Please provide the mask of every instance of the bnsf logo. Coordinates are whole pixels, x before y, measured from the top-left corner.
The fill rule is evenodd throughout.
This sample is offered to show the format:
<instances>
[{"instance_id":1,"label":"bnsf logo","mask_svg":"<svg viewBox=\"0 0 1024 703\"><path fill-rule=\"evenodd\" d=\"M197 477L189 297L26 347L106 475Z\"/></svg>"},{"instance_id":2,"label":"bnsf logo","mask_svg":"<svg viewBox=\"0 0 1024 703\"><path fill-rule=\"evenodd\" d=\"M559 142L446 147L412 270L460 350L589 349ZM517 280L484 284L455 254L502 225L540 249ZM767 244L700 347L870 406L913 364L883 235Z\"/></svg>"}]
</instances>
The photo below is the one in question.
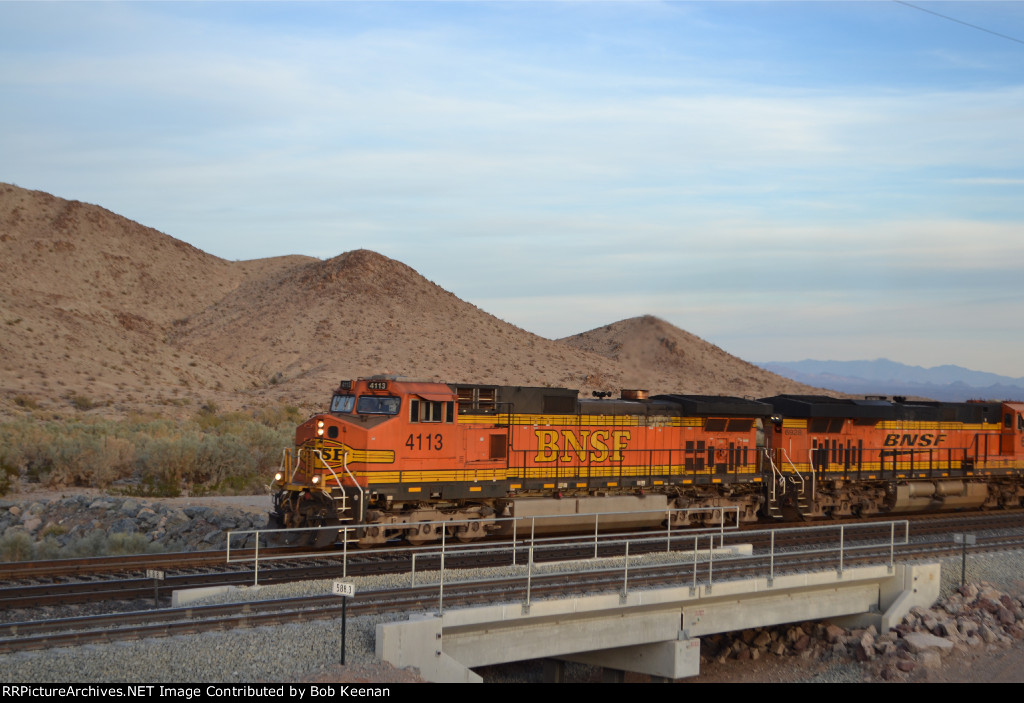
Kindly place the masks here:
<instances>
[{"instance_id":1,"label":"bnsf logo","mask_svg":"<svg viewBox=\"0 0 1024 703\"><path fill-rule=\"evenodd\" d=\"M577 433L569 430L535 430L537 441L537 453L533 460L537 462L553 462L557 459L566 462L572 461L574 457L581 462L591 461L597 463L606 462L609 458L614 462L622 461L622 452L631 436L630 431L588 430L581 430Z\"/></svg>"},{"instance_id":2,"label":"bnsf logo","mask_svg":"<svg viewBox=\"0 0 1024 703\"><path fill-rule=\"evenodd\" d=\"M886 437L883 445L887 447L902 446L916 446L921 447L936 446L941 443L946 439L947 434L934 434L930 433L920 434L906 434L890 433Z\"/></svg>"}]
</instances>

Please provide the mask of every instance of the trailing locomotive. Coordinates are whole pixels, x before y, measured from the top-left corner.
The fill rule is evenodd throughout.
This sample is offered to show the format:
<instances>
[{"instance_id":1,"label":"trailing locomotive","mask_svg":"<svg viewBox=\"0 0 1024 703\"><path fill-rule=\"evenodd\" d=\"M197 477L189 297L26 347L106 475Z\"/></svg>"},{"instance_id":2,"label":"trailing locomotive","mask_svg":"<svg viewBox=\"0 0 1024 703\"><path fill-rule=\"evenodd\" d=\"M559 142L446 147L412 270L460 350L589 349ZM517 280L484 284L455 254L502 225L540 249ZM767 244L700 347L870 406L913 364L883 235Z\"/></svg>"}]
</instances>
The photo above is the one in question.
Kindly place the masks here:
<instances>
[{"instance_id":1,"label":"trailing locomotive","mask_svg":"<svg viewBox=\"0 0 1024 703\"><path fill-rule=\"evenodd\" d=\"M387 376L341 382L327 412L313 416L297 428L296 439L272 485L275 523L282 527L356 526L359 545L369 546L400 538L416 545L441 539L442 532L466 542L506 529L498 517L546 516L548 530L568 530L586 514L609 513L601 525L621 528L663 524L670 518L673 526L716 521L725 506L737 510L745 523L794 511L806 517L849 516L894 512L1020 505L1024 494L1024 403L935 403L784 395L760 400L701 395L657 395L625 391L619 399L582 399L571 389L415 382ZM336 541L334 530L310 531L320 547ZM690 508L669 516L668 508Z\"/></svg>"}]
</instances>

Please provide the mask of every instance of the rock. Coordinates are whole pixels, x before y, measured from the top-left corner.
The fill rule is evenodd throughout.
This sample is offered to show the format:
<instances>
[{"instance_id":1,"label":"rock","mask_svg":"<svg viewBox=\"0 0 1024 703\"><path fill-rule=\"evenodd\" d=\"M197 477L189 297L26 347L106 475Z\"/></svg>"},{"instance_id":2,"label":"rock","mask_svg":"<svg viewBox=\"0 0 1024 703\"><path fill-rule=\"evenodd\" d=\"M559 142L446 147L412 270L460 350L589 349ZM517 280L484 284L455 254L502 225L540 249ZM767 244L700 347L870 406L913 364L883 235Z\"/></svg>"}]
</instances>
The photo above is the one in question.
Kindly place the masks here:
<instances>
[{"instance_id":1,"label":"rock","mask_svg":"<svg viewBox=\"0 0 1024 703\"><path fill-rule=\"evenodd\" d=\"M962 637L955 623L951 620L947 619L943 619L937 623L935 627L932 629L932 633L940 637L945 637L956 641Z\"/></svg>"},{"instance_id":2,"label":"rock","mask_svg":"<svg viewBox=\"0 0 1024 703\"><path fill-rule=\"evenodd\" d=\"M933 650L929 650L921 653L919 656L920 665L926 669L933 670L941 669L942 663L941 656L939 652Z\"/></svg>"},{"instance_id":3,"label":"rock","mask_svg":"<svg viewBox=\"0 0 1024 703\"><path fill-rule=\"evenodd\" d=\"M934 650L944 652L952 651L953 644L950 640L935 636L929 633L917 632L908 633L904 638L908 649L916 654Z\"/></svg>"},{"instance_id":4,"label":"rock","mask_svg":"<svg viewBox=\"0 0 1024 703\"><path fill-rule=\"evenodd\" d=\"M120 518L112 523L108 528L108 532L112 534L117 533L125 533L130 534L138 532L138 528L133 520L129 518Z\"/></svg>"},{"instance_id":5,"label":"rock","mask_svg":"<svg viewBox=\"0 0 1024 703\"><path fill-rule=\"evenodd\" d=\"M841 641L841 638L845 637L846 632L843 628L830 624L826 627L825 634L825 639L830 643L835 643Z\"/></svg>"},{"instance_id":6,"label":"rock","mask_svg":"<svg viewBox=\"0 0 1024 703\"><path fill-rule=\"evenodd\" d=\"M200 518L205 519L214 515L213 509L205 506L187 506L182 510L186 516L191 519L196 519Z\"/></svg>"},{"instance_id":7,"label":"rock","mask_svg":"<svg viewBox=\"0 0 1024 703\"><path fill-rule=\"evenodd\" d=\"M999 634L986 624L981 624L978 630L978 635L985 643L992 644L999 641Z\"/></svg>"},{"instance_id":8,"label":"rock","mask_svg":"<svg viewBox=\"0 0 1024 703\"><path fill-rule=\"evenodd\" d=\"M968 638L976 636L980 625L975 621L965 617L963 618L958 618L957 623L957 627L963 637Z\"/></svg>"},{"instance_id":9,"label":"rock","mask_svg":"<svg viewBox=\"0 0 1024 703\"><path fill-rule=\"evenodd\" d=\"M868 661L874 659L875 655L875 639L874 635L875 631L873 627L868 630L862 632L855 645L855 655L859 661Z\"/></svg>"}]
</instances>

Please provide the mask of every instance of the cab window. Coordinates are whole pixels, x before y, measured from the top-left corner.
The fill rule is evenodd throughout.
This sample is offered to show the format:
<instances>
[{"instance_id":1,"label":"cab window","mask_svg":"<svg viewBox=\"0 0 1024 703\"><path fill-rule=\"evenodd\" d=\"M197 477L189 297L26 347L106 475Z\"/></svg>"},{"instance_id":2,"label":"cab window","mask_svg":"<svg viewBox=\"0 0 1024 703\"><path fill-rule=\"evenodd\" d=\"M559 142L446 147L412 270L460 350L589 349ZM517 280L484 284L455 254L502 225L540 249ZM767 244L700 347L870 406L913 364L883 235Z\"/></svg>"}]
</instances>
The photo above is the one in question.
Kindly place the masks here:
<instances>
[{"instance_id":1,"label":"cab window","mask_svg":"<svg viewBox=\"0 0 1024 703\"><path fill-rule=\"evenodd\" d=\"M350 413L354 405L355 397L356 396L337 394L333 396L330 411L337 413Z\"/></svg>"},{"instance_id":2,"label":"cab window","mask_svg":"<svg viewBox=\"0 0 1024 703\"><path fill-rule=\"evenodd\" d=\"M357 414L373 414L394 415L399 412L400 404L400 398L391 396L359 396L356 409Z\"/></svg>"}]
</instances>

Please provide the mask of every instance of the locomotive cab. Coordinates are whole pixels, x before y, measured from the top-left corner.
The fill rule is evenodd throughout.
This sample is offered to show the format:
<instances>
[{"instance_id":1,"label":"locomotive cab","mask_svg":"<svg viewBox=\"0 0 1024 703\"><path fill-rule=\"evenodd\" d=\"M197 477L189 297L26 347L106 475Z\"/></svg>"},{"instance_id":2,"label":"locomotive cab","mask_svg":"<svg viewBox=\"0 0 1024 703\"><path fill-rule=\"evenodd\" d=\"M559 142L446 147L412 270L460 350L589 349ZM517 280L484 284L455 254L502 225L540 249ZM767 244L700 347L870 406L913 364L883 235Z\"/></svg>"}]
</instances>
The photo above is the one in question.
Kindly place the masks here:
<instances>
[{"instance_id":1,"label":"locomotive cab","mask_svg":"<svg viewBox=\"0 0 1024 703\"><path fill-rule=\"evenodd\" d=\"M365 523L369 509L404 499L419 500L429 498L411 485L403 496L392 490L381 494L377 485L422 481L418 474L452 466L457 457L455 393L445 384L402 381L395 378L374 377L355 381L343 381L332 397L328 412L313 416L296 429L295 452L275 478L271 488L274 495L273 521L283 527L316 527ZM318 530L315 535L318 546L327 546L335 540L331 530ZM402 447L400 461L395 450Z\"/></svg>"}]
</instances>

